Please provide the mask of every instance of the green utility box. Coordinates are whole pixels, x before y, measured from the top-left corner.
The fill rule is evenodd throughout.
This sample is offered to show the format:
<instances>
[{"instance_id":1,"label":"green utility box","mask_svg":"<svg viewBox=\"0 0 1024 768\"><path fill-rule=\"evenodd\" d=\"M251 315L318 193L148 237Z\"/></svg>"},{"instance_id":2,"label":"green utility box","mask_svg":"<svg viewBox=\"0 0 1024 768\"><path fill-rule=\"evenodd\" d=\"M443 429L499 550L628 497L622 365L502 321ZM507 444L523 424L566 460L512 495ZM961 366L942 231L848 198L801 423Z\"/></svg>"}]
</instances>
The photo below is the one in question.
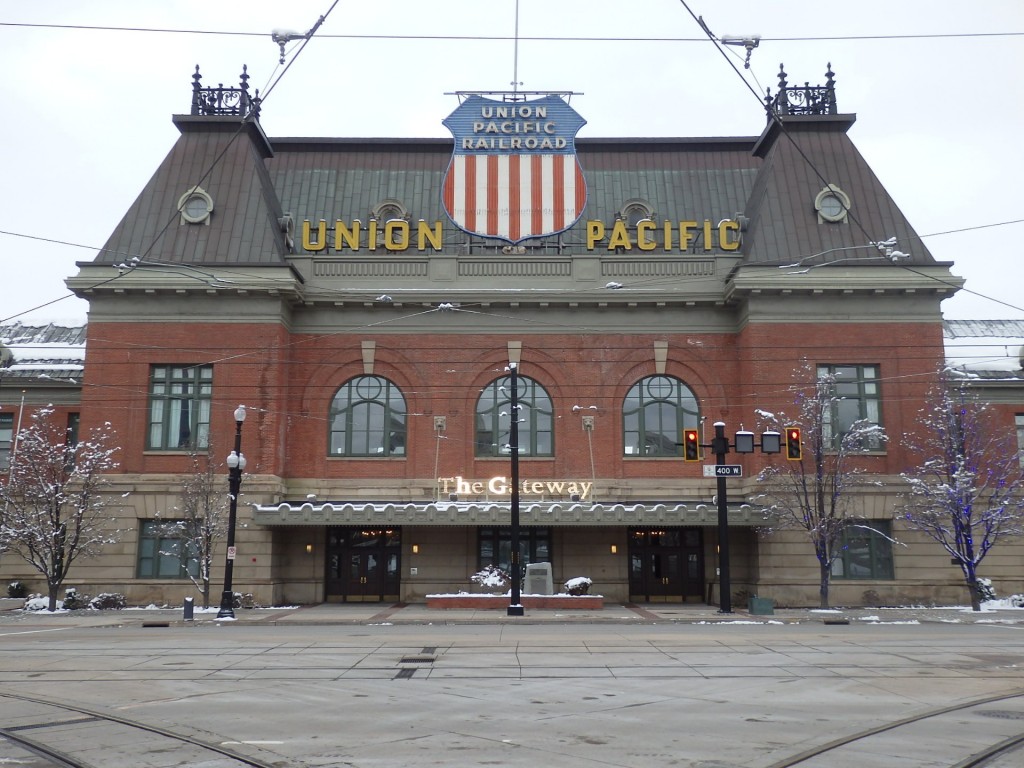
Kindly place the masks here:
<instances>
[{"instance_id":1,"label":"green utility box","mask_svg":"<svg viewBox=\"0 0 1024 768\"><path fill-rule=\"evenodd\" d=\"M772 599L753 596L749 598L748 607L748 612L753 615L774 615L774 602Z\"/></svg>"}]
</instances>

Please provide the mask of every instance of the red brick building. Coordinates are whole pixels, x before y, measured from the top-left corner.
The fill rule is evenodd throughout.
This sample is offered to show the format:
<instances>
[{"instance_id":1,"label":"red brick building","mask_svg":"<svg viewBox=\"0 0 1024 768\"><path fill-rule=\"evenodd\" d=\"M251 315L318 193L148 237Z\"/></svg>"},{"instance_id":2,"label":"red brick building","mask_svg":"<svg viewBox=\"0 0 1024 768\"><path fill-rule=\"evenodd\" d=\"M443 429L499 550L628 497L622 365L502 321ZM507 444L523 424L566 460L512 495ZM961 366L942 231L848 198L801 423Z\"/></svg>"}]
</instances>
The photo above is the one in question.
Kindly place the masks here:
<instances>
[{"instance_id":1,"label":"red brick building","mask_svg":"<svg viewBox=\"0 0 1024 768\"><path fill-rule=\"evenodd\" d=\"M852 394L834 422L868 417L896 436L913 429L916 411L944 356L940 303L961 285L948 263L937 263L848 138L855 116L837 111L833 87L781 89L770 104L776 116L759 137L574 140L581 178L556 177L554 206L537 180L522 219L584 203L533 237L480 235L463 217L516 216L521 170L487 181L488 190L452 192L453 139L267 138L245 88L229 90L239 108L214 104L196 76L192 113L173 117L181 135L94 260L83 264L68 285L91 303L80 417L83 425L112 421L123 445L116 490L122 492L127 533L112 556L84 565L76 575L94 589L124 591L135 601L178 600L192 589L169 564L143 557L149 521L174 515L190 447L212 444L218 457L232 449L237 404L247 406L234 587L265 603L412 599L469 588L469 576L487 564L510 564L512 464L519 466L520 545L524 563L551 562L555 584L585 575L608 600L718 601L720 542L714 477L682 457L681 430L694 427L709 442L715 429L760 431L758 411L793 411L794 392L813 370L837 373ZM757 472L779 455L730 454L743 473L729 481L728 539L733 600L755 593L792 605L816 603L818 567L808 543L794 534L758 535ZM869 591L883 602L963 600L960 579L941 552L918 540L906 551L869 543L835 569L834 603L861 604ZM880 485L859 495L855 509L887 535L906 457L897 439L861 458ZM473 104L477 137L549 130L540 100L506 102L499 96ZM516 363L520 412L517 462L511 456L509 364Z\"/></svg>"}]
</instances>

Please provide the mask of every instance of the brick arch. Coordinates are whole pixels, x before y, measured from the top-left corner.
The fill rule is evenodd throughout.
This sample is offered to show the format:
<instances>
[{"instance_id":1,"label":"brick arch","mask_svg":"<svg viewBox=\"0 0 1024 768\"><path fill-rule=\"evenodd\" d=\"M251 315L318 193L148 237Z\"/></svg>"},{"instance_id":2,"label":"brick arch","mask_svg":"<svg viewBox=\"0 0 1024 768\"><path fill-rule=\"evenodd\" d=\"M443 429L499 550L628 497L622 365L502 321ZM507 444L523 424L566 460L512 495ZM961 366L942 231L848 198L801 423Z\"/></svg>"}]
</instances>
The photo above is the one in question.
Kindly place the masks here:
<instances>
[{"instance_id":1,"label":"brick arch","mask_svg":"<svg viewBox=\"0 0 1024 768\"><path fill-rule=\"evenodd\" d=\"M688 386L695 394L702 414L711 409L705 404L726 403L726 388L722 377L712 369L712 365L699 358L697 350L690 349L670 343L664 374L678 379ZM656 371L652 349L638 350L630 356L631 360L622 361L627 364L614 383L609 382L609 386L614 387L613 401L612 405L621 412L621 404L626 394L635 383L643 378L656 375ZM717 407L715 411L721 411L722 407Z\"/></svg>"},{"instance_id":2,"label":"brick arch","mask_svg":"<svg viewBox=\"0 0 1024 768\"><path fill-rule=\"evenodd\" d=\"M360 337L351 348L347 346L338 349L339 353L349 358L338 362L317 364L311 373L306 377L299 401L302 412L309 414L320 412L324 415L329 411L329 405L340 388L346 382L364 374ZM375 352L374 374L388 379L401 390L409 410L413 410L408 392L423 392L424 383L416 381L417 367L398 349L378 346Z\"/></svg>"}]
</instances>

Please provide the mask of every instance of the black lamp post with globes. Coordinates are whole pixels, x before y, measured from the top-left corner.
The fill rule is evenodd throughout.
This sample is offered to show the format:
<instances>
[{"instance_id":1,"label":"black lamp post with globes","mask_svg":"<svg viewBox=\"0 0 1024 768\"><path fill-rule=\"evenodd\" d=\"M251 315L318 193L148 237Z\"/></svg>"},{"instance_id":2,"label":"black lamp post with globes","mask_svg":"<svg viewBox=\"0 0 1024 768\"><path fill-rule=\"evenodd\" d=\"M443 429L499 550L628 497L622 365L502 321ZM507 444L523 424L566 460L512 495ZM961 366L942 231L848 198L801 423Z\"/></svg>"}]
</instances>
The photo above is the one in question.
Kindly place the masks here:
<instances>
[{"instance_id":1,"label":"black lamp post with globes","mask_svg":"<svg viewBox=\"0 0 1024 768\"><path fill-rule=\"evenodd\" d=\"M236 554L235 545L235 534L238 496L240 491L242 473L246 465L246 460L241 451L241 430L246 417L245 405L239 405L234 412L236 426L234 448L226 459L229 478L229 515L227 533L227 545L224 584L220 608L217 615L218 619L225 618L234 619L233 566Z\"/></svg>"}]
</instances>

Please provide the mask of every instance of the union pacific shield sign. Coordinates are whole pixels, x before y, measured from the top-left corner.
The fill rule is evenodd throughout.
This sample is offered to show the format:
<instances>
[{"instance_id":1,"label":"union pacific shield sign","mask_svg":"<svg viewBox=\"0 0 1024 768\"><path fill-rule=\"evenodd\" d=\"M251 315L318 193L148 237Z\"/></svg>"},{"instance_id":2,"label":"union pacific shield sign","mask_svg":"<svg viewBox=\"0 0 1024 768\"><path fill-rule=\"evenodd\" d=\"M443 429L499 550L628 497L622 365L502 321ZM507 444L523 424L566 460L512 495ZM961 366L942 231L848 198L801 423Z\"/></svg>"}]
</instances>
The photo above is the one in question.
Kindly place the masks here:
<instances>
[{"instance_id":1,"label":"union pacific shield sign","mask_svg":"<svg viewBox=\"0 0 1024 768\"><path fill-rule=\"evenodd\" d=\"M576 154L574 143L576 134L586 121L562 99L554 95L528 101L502 102L471 94L443 123L453 134L455 141L454 151L443 184L443 207L456 226L470 234L501 239L512 243L559 233L569 228L581 217L587 201L586 185Z\"/></svg>"}]
</instances>

